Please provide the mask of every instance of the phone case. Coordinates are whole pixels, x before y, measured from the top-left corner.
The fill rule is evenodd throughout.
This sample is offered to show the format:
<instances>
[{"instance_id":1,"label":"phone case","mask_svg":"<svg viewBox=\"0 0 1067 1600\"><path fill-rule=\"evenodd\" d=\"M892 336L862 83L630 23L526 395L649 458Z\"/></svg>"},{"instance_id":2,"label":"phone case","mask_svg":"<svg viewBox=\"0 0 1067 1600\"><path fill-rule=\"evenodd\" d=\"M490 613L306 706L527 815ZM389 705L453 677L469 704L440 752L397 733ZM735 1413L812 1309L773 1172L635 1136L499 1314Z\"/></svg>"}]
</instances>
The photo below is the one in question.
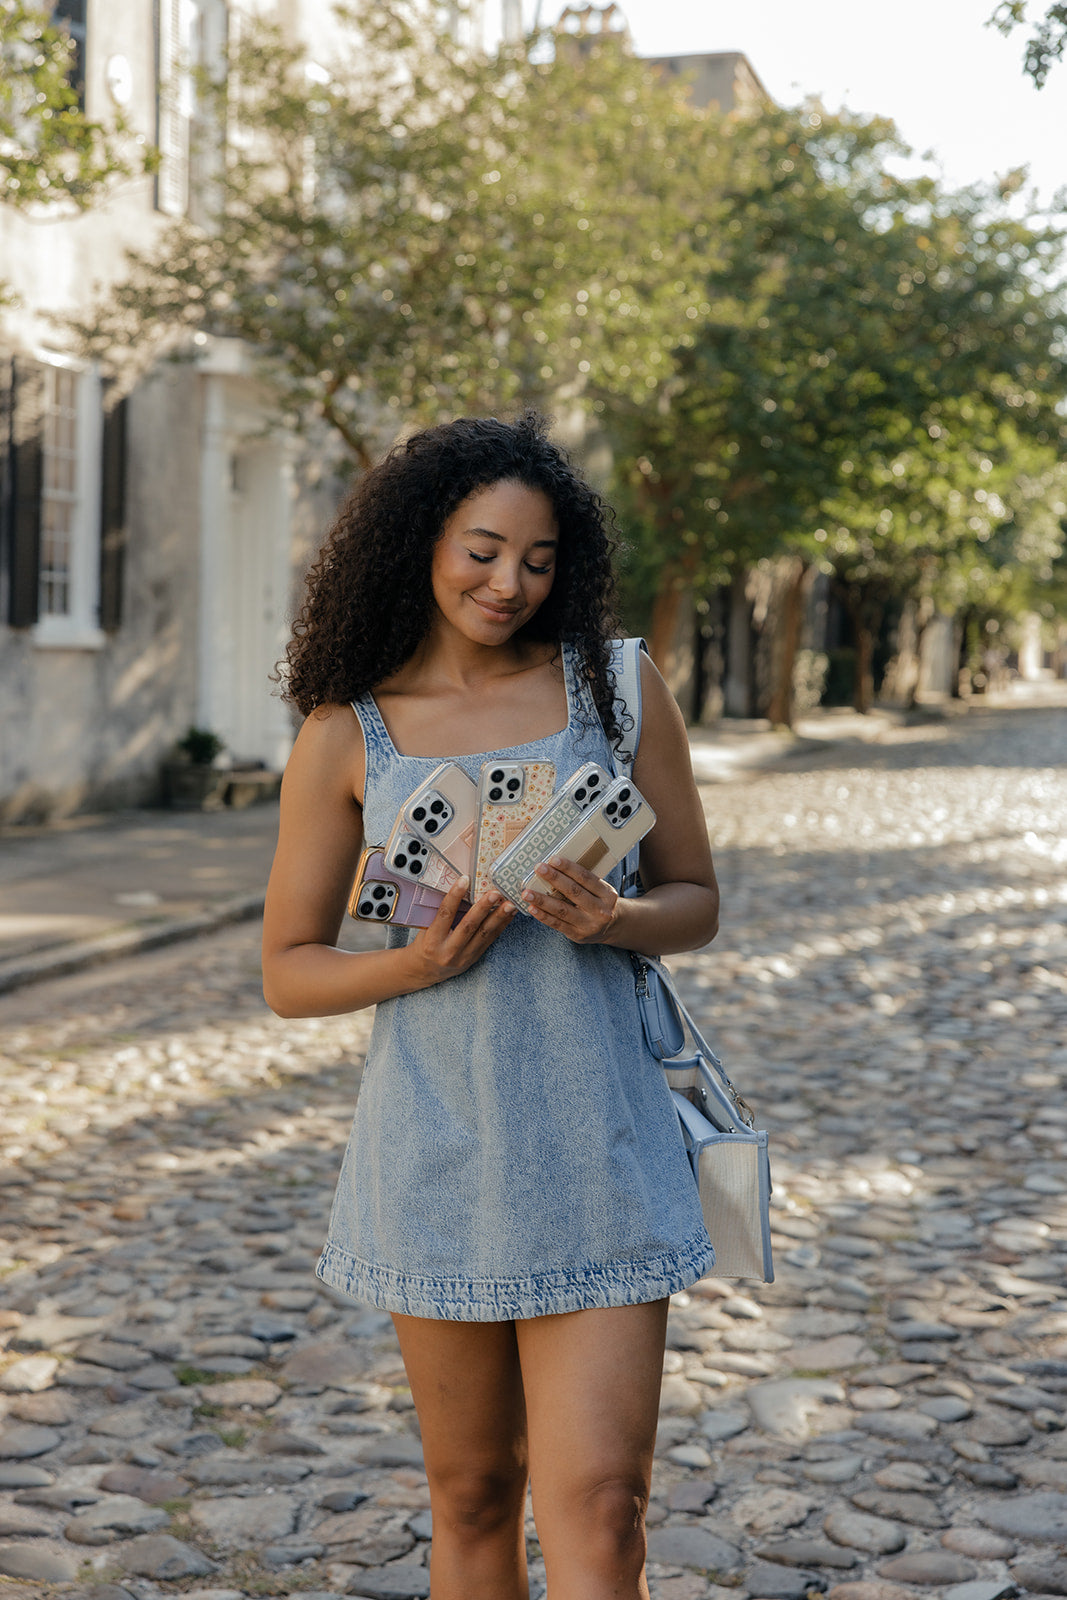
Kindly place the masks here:
<instances>
[{"instance_id":1,"label":"phone case","mask_svg":"<svg viewBox=\"0 0 1067 1600\"><path fill-rule=\"evenodd\" d=\"M655 815L630 778L619 778L610 784L600 799L559 842L552 853L569 858L599 877L605 876L655 824ZM531 872L523 883L542 893L552 893L551 886Z\"/></svg>"},{"instance_id":2,"label":"phone case","mask_svg":"<svg viewBox=\"0 0 1067 1600\"><path fill-rule=\"evenodd\" d=\"M362 853L348 904L348 913L358 920L420 928L430 926L444 897L442 893L424 884L413 883L393 875L384 864L382 847L368 846Z\"/></svg>"},{"instance_id":3,"label":"phone case","mask_svg":"<svg viewBox=\"0 0 1067 1600\"><path fill-rule=\"evenodd\" d=\"M507 847L516 841L551 799L555 778L555 764L545 761L518 762L502 760L482 764L478 789L478 822L472 896L476 898L491 886L490 868Z\"/></svg>"},{"instance_id":4,"label":"phone case","mask_svg":"<svg viewBox=\"0 0 1067 1600\"><path fill-rule=\"evenodd\" d=\"M445 893L457 882L460 876L458 870L409 829L402 814L398 819L383 850L385 865L394 875Z\"/></svg>"},{"instance_id":5,"label":"phone case","mask_svg":"<svg viewBox=\"0 0 1067 1600\"><path fill-rule=\"evenodd\" d=\"M402 817L413 833L429 845L462 875L472 876L474 838L477 824L477 787L462 768L452 762L445 762L436 768L402 808Z\"/></svg>"},{"instance_id":6,"label":"phone case","mask_svg":"<svg viewBox=\"0 0 1067 1600\"><path fill-rule=\"evenodd\" d=\"M580 768L556 793L513 844L508 847L490 868L490 876L494 884L524 913L529 914L529 907L521 898L523 883L548 855L556 853L559 843L581 818L585 810L595 803L611 782L610 775L597 763L587 763Z\"/></svg>"}]
</instances>

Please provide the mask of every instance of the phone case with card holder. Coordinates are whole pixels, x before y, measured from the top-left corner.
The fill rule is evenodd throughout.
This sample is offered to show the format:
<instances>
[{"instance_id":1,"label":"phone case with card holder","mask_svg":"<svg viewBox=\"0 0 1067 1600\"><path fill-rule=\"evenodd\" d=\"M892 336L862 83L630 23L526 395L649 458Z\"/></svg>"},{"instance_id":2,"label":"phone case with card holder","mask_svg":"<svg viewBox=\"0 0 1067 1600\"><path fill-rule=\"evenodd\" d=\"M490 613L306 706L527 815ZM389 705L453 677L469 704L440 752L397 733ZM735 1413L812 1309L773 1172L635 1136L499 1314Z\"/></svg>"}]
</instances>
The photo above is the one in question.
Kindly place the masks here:
<instances>
[{"instance_id":1,"label":"phone case with card holder","mask_svg":"<svg viewBox=\"0 0 1067 1600\"><path fill-rule=\"evenodd\" d=\"M483 764L478 785L479 816L476 840L472 898L476 898L491 886L491 868L503 851L515 842L550 800L555 780L555 764L545 761L516 762L501 760Z\"/></svg>"},{"instance_id":2,"label":"phone case with card holder","mask_svg":"<svg viewBox=\"0 0 1067 1600\"><path fill-rule=\"evenodd\" d=\"M429 777L411 796L402 808L402 818L413 833L429 845L462 875L472 876L474 838L477 824L477 787L462 768L453 762L444 762L431 773Z\"/></svg>"},{"instance_id":3,"label":"phone case with card holder","mask_svg":"<svg viewBox=\"0 0 1067 1600\"><path fill-rule=\"evenodd\" d=\"M604 768L595 763L586 763L560 787L549 802L512 845L503 852L490 869L491 881L521 910L529 916L530 908L521 898L523 883L548 856L556 852L559 843L610 785L611 778Z\"/></svg>"},{"instance_id":4,"label":"phone case with card holder","mask_svg":"<svg viewBox=\"0 0 1067 1600\"><path fill-rule=\"evenodd\" d=\"M630 778L618 778L610 784L595 807L590 809L568 834L563 837L551 853L574 861L599 877L604 877L639 841L656 823L655 815ZM552 894L552 888L533 871L524 881L524 886L544 894Z\"/></svg>"},{"instance_id":5,"label":"phone case with card holder","mask_svg":"<svg viewBox=\"0 0 1067 1600\"><path fill-rule=\"evenodd\" d=\"M410 830L401 815L398 819L383 850L385 865L396 877L423 884L443 894L453 887L460 877L459 871Z\"/></svg>"},{"instance_id":6,"label":"phone case with card holder","mask_svg":"<svg viewBox=\"0 0 1067 1600\"><path fill-rule=\"evenodd\" d=\"M419 928L432 924L443 898L442 893L429 887L394 876L385 865L381 846L368 846L362 853L348 904L349 915L358 920Z\"/></svg>"}]
</instances>

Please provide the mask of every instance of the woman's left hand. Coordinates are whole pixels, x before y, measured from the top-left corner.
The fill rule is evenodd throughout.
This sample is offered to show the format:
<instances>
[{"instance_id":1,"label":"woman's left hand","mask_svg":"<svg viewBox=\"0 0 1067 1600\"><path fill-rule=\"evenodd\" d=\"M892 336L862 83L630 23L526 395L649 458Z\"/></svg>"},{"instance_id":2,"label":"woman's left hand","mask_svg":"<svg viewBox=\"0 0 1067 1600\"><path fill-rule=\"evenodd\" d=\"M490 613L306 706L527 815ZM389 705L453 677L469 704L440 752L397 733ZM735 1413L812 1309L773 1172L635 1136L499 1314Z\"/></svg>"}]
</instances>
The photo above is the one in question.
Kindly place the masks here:
<instances>
[{"instance_id":1,"label":"woman's left hand","mask_svg":"<svg viewBox=\"0 0 1067 1600\"><path fill-rule=\"evenodd\" d=\"M523 892L523 899L533 916L539 921L563 934L573 942L581 944L602 942L617 920L619 896L612 886L575 862L555 855L537 870L537 875L550 885L553 891L550 896L530 888Z\"/></svg>"}]
</instances>

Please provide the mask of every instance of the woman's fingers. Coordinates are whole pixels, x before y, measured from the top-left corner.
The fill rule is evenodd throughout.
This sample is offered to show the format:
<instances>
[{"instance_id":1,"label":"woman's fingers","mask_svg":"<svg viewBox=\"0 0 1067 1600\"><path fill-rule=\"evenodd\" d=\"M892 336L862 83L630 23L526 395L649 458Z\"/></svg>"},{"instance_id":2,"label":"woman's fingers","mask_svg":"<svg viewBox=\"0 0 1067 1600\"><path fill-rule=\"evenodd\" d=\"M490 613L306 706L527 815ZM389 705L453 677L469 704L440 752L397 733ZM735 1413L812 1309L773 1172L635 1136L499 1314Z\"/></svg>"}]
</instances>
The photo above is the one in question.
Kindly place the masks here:
<instances>
[{"instance_id":1,"label":"woman's fingers","mask_svg":"<svg viewBox=\"0 0 1067 1600\"><path fill-rule=\"evenodd\" d=\"M553 889L550 895L540 894L529 888L523 897L533 915L546 925L557 929L576 942L596 942L613 923L618 896L613 887L578 864L563 857L553 857L538 869L538 874Z\"/></svg>"}]
</instances>

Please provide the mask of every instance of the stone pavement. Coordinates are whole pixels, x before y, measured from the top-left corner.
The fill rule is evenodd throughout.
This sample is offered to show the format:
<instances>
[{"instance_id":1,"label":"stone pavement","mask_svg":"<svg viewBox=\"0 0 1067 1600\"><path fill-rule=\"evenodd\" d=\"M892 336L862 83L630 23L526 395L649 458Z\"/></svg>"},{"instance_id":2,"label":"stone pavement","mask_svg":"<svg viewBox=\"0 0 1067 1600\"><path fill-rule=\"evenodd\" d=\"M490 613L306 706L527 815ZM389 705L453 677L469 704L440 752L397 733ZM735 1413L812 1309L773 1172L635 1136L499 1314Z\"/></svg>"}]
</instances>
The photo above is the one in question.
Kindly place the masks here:
<instances>
[{"instance_id":1,"label":"stone pavement","mask_svg":"<svg viewBox=\"0 0 1067 1600\"><path fill-rule=\"evenodd\" d=\"M704 1280L672 1304L650 1522L650 1585L655 1600L912 1600L1067 1594L1067 716L1050 707L885 729L878 743L828 746L806 761L703 789L724 895L723 929L713 947L672 961L685 993L772 1133L777 1281L769 1287ZM339 1300L312 1277L368 1037L369 1016L290 1022L271 1017L259 996L255 926L248 922L0 997L5 1099L0 1206L0 1600L134 1600L427 1595L428 1501L414 1416L389 1318ZM543 1570L530 1521L531 1594L543 1595Z\"/></svg>"}]
</instances>

